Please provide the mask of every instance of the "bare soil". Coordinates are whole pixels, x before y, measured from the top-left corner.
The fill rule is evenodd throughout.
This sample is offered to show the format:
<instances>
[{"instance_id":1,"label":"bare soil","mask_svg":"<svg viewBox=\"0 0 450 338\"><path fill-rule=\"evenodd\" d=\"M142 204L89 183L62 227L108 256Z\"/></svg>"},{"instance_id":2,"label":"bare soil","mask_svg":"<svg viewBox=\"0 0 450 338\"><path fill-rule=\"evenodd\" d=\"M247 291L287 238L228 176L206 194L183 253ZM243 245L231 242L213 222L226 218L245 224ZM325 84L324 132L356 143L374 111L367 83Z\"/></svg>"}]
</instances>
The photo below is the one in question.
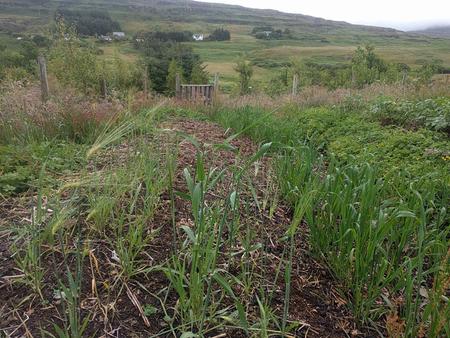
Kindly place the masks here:
<instances>
[{"instance_id":1,"label":"bare soil","mask_svg":"<svg viewBox=\"0 0 450 338\"><path fill-rule=\"evenodd\" d=\"M80 305L83 317L90 316L86 336L103 337L149 337L168 328L158 297L163 297L169 282L161 271L155 270L128 280L118 279L119 267L112 257L112 251L107 239L100 239L89 244L90 251L83 263L83 285ZM44 301L35 295L29 288L14 282L16 276L21 274L11 254L12 236L10 226L29 223L32 207L35 203L35 197L26 195L0 201L0 337L2 330L8 337L41 337L41 329L53 331L53 323L62 324L61 301L54 293L58 288L56 276L64 274L61 255L43 248L43 264L46 270L44 285ZM333 337L368 336L358 331L354 321L327 270L318 264L310 254L307 225L302 224L298 234L293 271L289 320L301 322L294 337ZM178 120L163 123L160 142L172 142L164 134L172 135L175 130L195 137L205 151L207 166L221 168L240 163L257 151L258 147L247 137L239 137L231 142L238 151L234 152L212 146L223 142L228 136L220 126L209 122L188 120ZM276 270L286 243L281 240L291 220L291 210L280 203L271 218L266 211L259 211L255 204L251 210L242 210L241 220L253 226L257 235L256 240L262 242L266 259L266 266L259 265L254 268L261 276L261 287L275 282ZM169 192L164 192L154 219L147 226L148 233L157 232L142 258L150 267L164 264L173 254L173 232ZM182 173L184 168L194 168L197 150L191 142L184 140L179 143L175 190L186 191L186 185ZM265 158L252 169L252 178L258 197L264 198L270 179L270 158ZM176 196L176 227L193 224L189 202ZM276 290L270 305L278 314L282 313L284 296L284 282L282 276L271 288ZM227 192L227 177L208 197L212 200L224 198ZM246 337L242 331L230 330L210 333L209 337ZM173 290L165 301L170 316L177 301L177 295ZM258 307L255 299L245 299L248 305L249 316L258 315ZM237 261L227 261L224 257L219 263L231 271L240 269ZM145 317L139 311L150 305L159 310L155 314ZM79 219L80 226L86 226L85 220Z\"/></svg>"}]
</instances>

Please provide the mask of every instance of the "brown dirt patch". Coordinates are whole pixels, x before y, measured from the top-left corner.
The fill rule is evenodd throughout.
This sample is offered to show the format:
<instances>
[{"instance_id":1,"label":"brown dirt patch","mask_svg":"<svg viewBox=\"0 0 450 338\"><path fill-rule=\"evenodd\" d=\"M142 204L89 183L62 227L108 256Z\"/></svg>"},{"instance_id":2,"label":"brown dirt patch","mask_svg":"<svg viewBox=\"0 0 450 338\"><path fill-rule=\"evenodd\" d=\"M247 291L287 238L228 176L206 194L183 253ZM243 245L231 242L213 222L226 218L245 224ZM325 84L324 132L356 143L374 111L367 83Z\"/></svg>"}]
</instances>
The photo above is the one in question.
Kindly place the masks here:
<instances>
[{"instance_id":1,"label":"brown dirt patch","mask_svg":"<svg viewBox=\"0 0 450 338\"><path fill-rule=\"evenodd\" d=\"M122 284L117 277L119 268L112 255L112 251L106 238L90 242L90 252L83 261L83 273L82 292L80 304L82 316L90 316L86 336L105 337L146 337L157 334L167 327L158 297L162 297L162 292L168 285L168 281L162 272L150 270ZM23 224L25 219L29 217L32 203L29 198L4 200L0 205L0 294L0 329L12 337L40 336L40 328L52 331L53 323L61 324L61 303L53 293L58 287L54 271L64 269L59 255L44 249L43 264L46 270L44 294L45 302L34 296L26 286L11 282L10 276L19 274L10 251L11 238L7 228L14 224ZM301 323L294 337L342 337L360 335L353 320L328 273L309 254L307 226L303 224L298 234L293 271L289 319ZM254 242L261 243L263 250L255 253L255 262L266 262L253 267L260 277L258 288L274 290L270 307L279 315L283 310L284 283L282 277L276 282L276 270L286 243L281 240L291 220L291 210L286 206L278 204L271 218L267 210L261 210L253 201L249 210L241 210L241 222L254 230ZM205 153L206 167L226 168L233 165L243 165L245 159L256 152L258 148L249 138L239 137L231 142L237 151L233 152L213 146L223 142L228 136L220 126L209 122L188 120L178 120L164 123L161 128L165 130L157 141L162 144L175 141L171 135L176 131L196 137ZM142 258L150 268L166 262L172 255L173 233L169 195L166 191L161 197L160 205L151 223L147 224L146 231L156 233ZM184 168L194 168L197 149L190 141L182 140L178 146L177 168L174 186L177 191L186 191L186 185L182 172ZM249 176L253 183L259 200L266 198L267 188L270 184L270 158L265 158L251 169ZM178 196L175 201L177 227L193 223L189 203ZM230 177L226 176L215 191L207 196L212 201L224 198L229 190ZM218 265L225 267L231 272L239 270L239 255L230 261L222 257ZM151 306L157 309L156 314L147 317L146 324L132 298L138 300L140 307ZM243 296L250 317L257 316L259 311L255 296L248 299ZM177 295L171 291L165 301L169 313L176 306ZM226 337L245 337L240 330L229 330L224 332L216 332L208 336L224 333ZM243 192L242 197L251 201L254 197L248 192ZM82 226L87 226L84 220L78 220ZM238 251L238 247L225 249ZM122 155L124 150L122 145L119 149ZM237 294L243 291L235 288Z\"/></svg>"}]
</instances>

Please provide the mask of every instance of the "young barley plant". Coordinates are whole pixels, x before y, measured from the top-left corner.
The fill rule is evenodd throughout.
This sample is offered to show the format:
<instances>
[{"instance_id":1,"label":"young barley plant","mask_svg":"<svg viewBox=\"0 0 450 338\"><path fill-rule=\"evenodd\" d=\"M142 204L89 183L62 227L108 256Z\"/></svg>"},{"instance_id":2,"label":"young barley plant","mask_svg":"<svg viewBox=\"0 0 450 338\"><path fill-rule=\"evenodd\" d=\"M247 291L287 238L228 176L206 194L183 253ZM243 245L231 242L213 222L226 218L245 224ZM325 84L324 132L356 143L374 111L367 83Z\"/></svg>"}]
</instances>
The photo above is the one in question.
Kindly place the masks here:
<instances>
[{"instance_id":1,"label":"young barley plant","mask_svg":"<svg viewBox=\"0 0 450 338\"><path fill-rule=\"evenodd\" d=\"M215 250L216 242L222 240L217 235L216 221L218 214L206 207L205 200L205 195L209 188L221 178L221 173L216 174L216 170L212 170L208 173L205 172L202 153L198 152L194 179L186 168L184 174L188 189L188 194L184 196L191 202L192 214L194 223L192 228L186 225L181 227L187 237L181 248L181 252L173 256L168 267L164 268L165 273L179 297L179 312L183 332L202 331L206 315L210 315L208 308L211 302L206 298L212 295L208 292L208 284L215 267L217 254Z\"/></svg>"},{"instance_id":2,"label":"young barley plant","mask_svg":"<svg viewBox=\"0 0 450 338\"><path fill-rule=\"evenodd\" d=\"M44 300L42 292L44 275L45 271L42 265L42 247L44 239L44 233L49 217L49 211L46 206L42 188L45 170L45 163L40 172L38 185L37 204L33 207L31 212L30 223L23 227L19 227L16 229L18 236L15 241L17 243L12 247L13 255L18 266L24 275L22 281L31 287L42 300Z\"/></svg>"}]
</instances>

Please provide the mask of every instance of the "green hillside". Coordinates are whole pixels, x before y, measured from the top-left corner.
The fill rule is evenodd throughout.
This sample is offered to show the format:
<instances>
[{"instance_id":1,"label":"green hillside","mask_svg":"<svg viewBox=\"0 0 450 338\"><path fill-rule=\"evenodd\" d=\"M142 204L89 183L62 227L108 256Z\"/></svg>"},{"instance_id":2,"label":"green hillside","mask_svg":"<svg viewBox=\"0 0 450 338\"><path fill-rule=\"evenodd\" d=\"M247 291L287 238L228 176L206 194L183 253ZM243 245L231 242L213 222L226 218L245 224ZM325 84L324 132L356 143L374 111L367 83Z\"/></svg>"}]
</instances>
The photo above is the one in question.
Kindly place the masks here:
<instances>
[{"instance_id":1,"label":"green hillside","mask_svg":"<svg viewBox=\"0 0 450 338\"><path fill-rule=\"evenodd\" d=\"M38 1L24 0L0 0L0 30L4 32L30 34L47 32L53 23L54 12L59 8L83 10L98 10L108 13L121 24L122 29L130 36L139 31L164 30L187 30L197 33L209 34L218 27L224 27L231 31L231 41L223 42L202 42L190 43L208 66L208 71L221 73L226 80L234 79L233 65L238 57L243 54L257 65L255 72L255 79L264 79L293 58L313 61L317 63L334 65L348 61L357 46L368 43L374 45L380 55L388 61L406 63L411 66L418 66L426 60L437 60L445 67L450 67L450 43L448 39L403 32L392 29L355 25L296 14L289 14L271 10L252 9L236 6L179 0L130 0L126 1L112 0L42 0ZM288 29L291 33L291 38L282 40L259 40L250 34L254 28L263 25L282 30ZM127 57L133 57L128 44L105 47L106 55L117 52Z\"/></svg>"}]
</instances>

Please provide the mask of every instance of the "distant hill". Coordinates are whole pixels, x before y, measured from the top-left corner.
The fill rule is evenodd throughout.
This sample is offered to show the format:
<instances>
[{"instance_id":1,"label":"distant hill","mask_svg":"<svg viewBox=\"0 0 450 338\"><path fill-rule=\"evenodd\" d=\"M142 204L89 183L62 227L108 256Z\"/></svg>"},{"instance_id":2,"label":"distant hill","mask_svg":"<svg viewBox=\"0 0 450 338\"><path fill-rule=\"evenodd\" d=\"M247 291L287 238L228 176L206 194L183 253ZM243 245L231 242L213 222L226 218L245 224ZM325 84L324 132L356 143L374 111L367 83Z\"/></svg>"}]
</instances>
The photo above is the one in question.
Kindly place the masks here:
<instances>
[{"instance_id":1,"label":"distant hill","mask_svg":"<svg viewBox=\"0 0 450 338\"><path fill-rule=\"evenodd\" d=\"M413 31L413 33L426 35L436 37L443 37L450 38L450 25L446 25L448 26L436 26L421 30Z\"/></svg>"},{"instance_id":2,"label":"distant hill","mask_svg":"<svg viewBox=\"0 0 450 338\"><path fill-rule=\"evenodd\" d=\"M388 28L358 25L298 14L285 13L274 10L253 9L240 6L201 2L189 0L0 0L0 35L33 35L37 34L48 35L54 21L55 12L59 9L108 13L112 20L119 23L127 38L120 46L116 43L108 46L101 45L106 55L112 55L116 52L126 56L135 55L136 51L131 44L131 38L136 32L163 31L186 31L207 36L218 28L224 28L231 32L231 40L220 42L211 41L197 42L186 42L203 60L211 73L221 73L222 79L231 81L235 75L234 64L242 54L256 66L255 77L259 79L267 79L294 59L317 63L326 66L337 66L348 63L357 46L372 44L379 55L389 62L405 63L413 67L418 67L426 60L438 60L446 67L450 67L450 35L435 35L430 29L427 34L406 32ZM254 29L263 27L267 31L289 31L278 39L259 39L252 33Z\"/></svg>"},{"instance_id":3,"label":"distant hill","mask_svg":"<svg viewBox=\"0 0 450 338\"><path fill-rule=\"evenodd\" d=\"M203 22L210 24L229 25L247 25L251 26L266 25L274 25L281 28L288 28L306 33L323 34L334 34L338 33L346 37L350 33L374 36L397 37L401 32L394 29L350 24L345 22L333 21L305 15L285 13L273 10L252 9L240 6L200 2L188 0L0 0L0 30L25 30L33 25L49 23L44 18L50 17L57 8L63 7L73 9L87 10L92 9L105 10L125 21L135 21L152 20L190 23ZM22 14L32 21L22 22L18 14ZM128 25L135 31L138 26Z\"/></svg>"}]
</instances>

